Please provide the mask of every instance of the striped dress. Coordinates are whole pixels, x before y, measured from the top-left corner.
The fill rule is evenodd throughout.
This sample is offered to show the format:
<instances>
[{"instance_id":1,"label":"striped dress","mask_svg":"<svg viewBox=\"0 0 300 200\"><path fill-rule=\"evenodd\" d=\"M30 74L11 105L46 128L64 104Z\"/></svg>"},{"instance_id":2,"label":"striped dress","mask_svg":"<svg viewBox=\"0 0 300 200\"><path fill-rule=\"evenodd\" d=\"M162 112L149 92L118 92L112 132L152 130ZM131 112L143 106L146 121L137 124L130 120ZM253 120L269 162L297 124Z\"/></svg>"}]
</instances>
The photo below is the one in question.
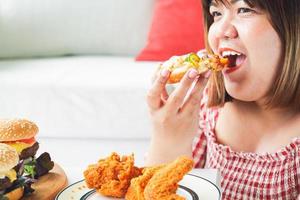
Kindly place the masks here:
<instances>
[{"instance_id":1,"label":"striped dress","mask_svg":"<svg viewBox=\"0 0 300 200\"><path fill-rule=\"evenodd\" d=\"M200 123L199 121L200 131L195 138L193 145L193 156L196 163L196 167L201 168L215 168L220 170L222 176L221 181L222 195L222 199L227 200L250 199L264 199L269 200L282 199L293 200L297 198L300 192L300 138L295 138L288 145L274 153L267 153L261 154L246 152L235 152L228 146L217 143L216 136L214 131L219 112L216 108L212 109L206 108L207 95L204 95L201 102Z\"/></svg>"}]
</instances>

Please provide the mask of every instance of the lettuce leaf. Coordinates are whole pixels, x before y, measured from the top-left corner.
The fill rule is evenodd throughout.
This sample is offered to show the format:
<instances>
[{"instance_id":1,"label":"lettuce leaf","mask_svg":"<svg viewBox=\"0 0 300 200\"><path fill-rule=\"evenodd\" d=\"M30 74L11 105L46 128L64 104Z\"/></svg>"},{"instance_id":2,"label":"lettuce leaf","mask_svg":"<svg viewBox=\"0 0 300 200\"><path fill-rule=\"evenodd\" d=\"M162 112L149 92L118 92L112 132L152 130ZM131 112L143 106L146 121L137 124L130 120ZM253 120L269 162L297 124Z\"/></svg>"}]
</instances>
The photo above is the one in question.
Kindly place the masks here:
<instances>
[{"instance_id":1,"label":"lettuce leaf","mask_svg":"<svg viewBox=\"0 0 300 200\"><path fill-rule=\"evenodd\" d=\"M32 178L34 178L36 174L36 163L35 161L31 161L31 162L25 164L24 167L24 171L25 175L27 175Z\"/></svg>"}]
</instances>

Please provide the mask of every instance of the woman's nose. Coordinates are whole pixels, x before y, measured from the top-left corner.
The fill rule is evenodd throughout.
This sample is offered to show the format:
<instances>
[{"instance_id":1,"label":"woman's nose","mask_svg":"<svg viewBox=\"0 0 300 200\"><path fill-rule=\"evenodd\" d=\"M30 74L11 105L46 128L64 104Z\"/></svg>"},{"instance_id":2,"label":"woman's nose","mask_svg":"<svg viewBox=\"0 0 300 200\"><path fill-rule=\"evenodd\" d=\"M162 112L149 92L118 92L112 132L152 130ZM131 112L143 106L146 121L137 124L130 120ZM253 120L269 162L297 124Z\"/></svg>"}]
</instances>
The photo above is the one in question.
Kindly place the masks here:
<instances>
[{"instance_id":1,"label":"woman's nose","mask_svg":"<svg viewBox=\"0 0 300 200\"><path fill-rule=\"evenodd\" d=\"M218 28L217 37L220 39L232 39L238 37L238 32L236 28L232 23L232 22L227 19L223 19L220 23Z\"/></svg>"}]
</instances>

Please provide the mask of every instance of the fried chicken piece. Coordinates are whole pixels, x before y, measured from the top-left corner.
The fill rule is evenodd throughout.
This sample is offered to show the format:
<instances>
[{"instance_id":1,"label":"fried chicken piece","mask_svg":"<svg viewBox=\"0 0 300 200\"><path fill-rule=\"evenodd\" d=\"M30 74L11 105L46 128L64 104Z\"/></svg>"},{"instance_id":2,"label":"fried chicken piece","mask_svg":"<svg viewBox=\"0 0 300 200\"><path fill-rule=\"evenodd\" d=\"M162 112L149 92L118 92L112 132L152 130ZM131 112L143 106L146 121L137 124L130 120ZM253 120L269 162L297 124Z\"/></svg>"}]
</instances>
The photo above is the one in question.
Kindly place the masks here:
<instances>
[{"instance_id":1,"label":"fried chicken piece","mask_svg":"<svg viewBox=\"0 0 300 200\"><path fill-rule=\"evenodd\" d=\"M142 175L132 179L129 187L125 197L126 200L145 200L144 195L144 190L149 181L155 173L164 167L166 166L164 165L158 165L160 166L148 167L144 169L143 170Z\"/></svg>"},{"instance_id":2,"label":"fried chicken piece","mask_svg":"<svg viewBox=\"0 0 300 200\"><path fill-rule=\"evenodd\" d=\"M178 183L184 176L184 175L192 169L194 164L193 160L185 156L181 156L163 168L156 172L147 184L144 190L144 196L145 200L185 200L185 198L180 196L176 194L176 190L178 189Z\"/></svg>"},{"instance_id":3,"label":"fried chicken piece","mask_svg":"<svg viewBox=\"0 0 300 200\"><path fill-rule=\"evenodd\" d=\"M113 152L110 156L105 159L100 159L97 164L89 165L88 168L84 172L85 180L88 188L95 188L97 192L103 195L108 196L121 198L124 197L130 184L131 179L140 175L141 175L142 170L134 166L134 158L133 154L129 156L123 156L121 160L120 157L117 153Z\"/></svg>"}]
</instances>

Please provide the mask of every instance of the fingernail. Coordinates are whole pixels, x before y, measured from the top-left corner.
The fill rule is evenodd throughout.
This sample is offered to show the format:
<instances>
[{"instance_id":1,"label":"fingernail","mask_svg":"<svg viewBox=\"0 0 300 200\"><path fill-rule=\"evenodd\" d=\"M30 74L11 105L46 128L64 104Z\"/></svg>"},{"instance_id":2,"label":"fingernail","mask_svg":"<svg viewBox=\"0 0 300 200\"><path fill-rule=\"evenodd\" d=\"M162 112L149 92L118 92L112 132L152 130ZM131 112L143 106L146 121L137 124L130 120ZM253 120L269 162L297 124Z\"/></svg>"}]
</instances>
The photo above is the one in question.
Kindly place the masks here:
<instances>
[{"instance_id":1,"label":"fingernail","mask_svg":"<svg viewBox=\"0 0 300 200\"><path fill-rule=\"evenodd\" d=\"M163 77L167 77L170 71L166 69L163 69L161 72L161 76Z\"/></svg>"},{"instance_id":2,"label":"fingernail","mask_svg":"<svg viewBox=\"0 0 300 200\"><path fill-rule=\"evenodd\" d=\"M198 74L198 73L195 69L191 69L189 72L188 77L192 79L194 79Z\"/></svg>"}]
</instances>

